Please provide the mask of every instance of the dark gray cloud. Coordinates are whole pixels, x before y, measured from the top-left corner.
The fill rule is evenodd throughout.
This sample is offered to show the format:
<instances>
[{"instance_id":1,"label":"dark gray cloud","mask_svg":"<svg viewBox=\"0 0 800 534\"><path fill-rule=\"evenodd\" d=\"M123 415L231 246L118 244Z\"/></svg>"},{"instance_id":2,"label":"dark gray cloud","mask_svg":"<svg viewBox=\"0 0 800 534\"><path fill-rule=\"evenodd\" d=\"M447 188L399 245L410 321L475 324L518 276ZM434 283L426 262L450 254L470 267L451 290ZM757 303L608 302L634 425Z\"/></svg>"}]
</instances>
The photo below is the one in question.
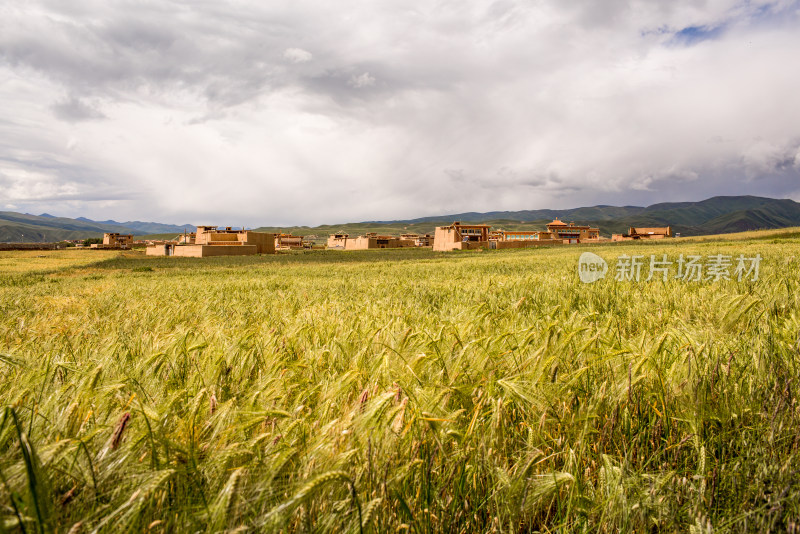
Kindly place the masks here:
<instances>
[{"instance_id":1,"label":"dark gray cloud","mask_svg":"<svg viewBox=\"0 0 800 534\"><path fill-rule=\"evenodd\" d=\"M0 20L0 95L11 113L0 120L0 196L6 205L40 204L57 213L183 221L188 217L238 217L245 224L282 224L407 217L447 212L686 200L736 192L800 198L800 106L796 97L800 74L790 68L800 51L797 1L648 2L628 0L531 3L513 0L488 2L390 0L379 4L298 2L284 5L243 1L228 2L41 0L7 5Z\"/></svg>"}]
</instances>

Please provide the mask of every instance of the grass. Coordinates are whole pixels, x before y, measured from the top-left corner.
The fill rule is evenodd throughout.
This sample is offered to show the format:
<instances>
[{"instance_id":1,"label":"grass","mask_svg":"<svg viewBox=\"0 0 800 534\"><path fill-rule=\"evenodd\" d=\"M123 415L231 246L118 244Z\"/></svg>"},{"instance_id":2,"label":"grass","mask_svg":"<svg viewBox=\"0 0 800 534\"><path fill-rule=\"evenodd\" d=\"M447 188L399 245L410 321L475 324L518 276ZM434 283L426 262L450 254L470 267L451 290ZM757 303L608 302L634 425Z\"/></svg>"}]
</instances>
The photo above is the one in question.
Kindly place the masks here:
<instances>
[{"instance_id":1,"label":"grass","mask_svg":"<svg viewBox=\"0 0 800 534\"><path fill-rule=\"evenodd\" d=\"M796 240L800 234L800 227L790 227L788 228L783 228L732 233L716 235L709 235L690 237L678 239L678 241L700 242L715 241L737 241L770 240L774 239L785 240Z\"/></svg>"},{"instance_id":2,"label":"grass","mask_svg":"<svg viewBox=\"0 0 800 534\"><path fill-rule=\"evenodd\" d=\"M797 402L800 324L796 251L800 238L796 235L715 241L673 241L444 254L421 250L344 252L324 251L236 258L148 258L136 252L63 251L65 261L3 252L0 262L11 267L0 281L0 532L202 531L495 532L797 531L800 518L800 408ZM577 280L577 257L587 249L607 259L612 272L617 255L761 254L760 280L616 282L612 276L589 286Z\"/></svg>"}]
</instances>

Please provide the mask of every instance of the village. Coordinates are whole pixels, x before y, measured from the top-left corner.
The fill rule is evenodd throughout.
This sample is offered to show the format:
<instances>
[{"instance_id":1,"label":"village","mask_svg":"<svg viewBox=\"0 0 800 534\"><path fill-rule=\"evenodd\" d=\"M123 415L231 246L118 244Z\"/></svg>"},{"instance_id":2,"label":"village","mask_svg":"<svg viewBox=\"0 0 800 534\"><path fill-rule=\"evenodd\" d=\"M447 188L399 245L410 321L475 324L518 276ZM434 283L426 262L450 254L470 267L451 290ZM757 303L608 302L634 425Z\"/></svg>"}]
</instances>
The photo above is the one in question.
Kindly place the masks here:
<instances>
[{"instance_id":1,"label":"village","mask_svg":"<svg viewBox=\"0 0 800 534\"><path fill-rule=\"evenodd\" d=\"M330 235L324 248L331 250L353 251L358 250L427 247L439 252L482 249L494 250L578 244L594 244L608 242L661 239L673 237L671 227L630 227L626 234L612 234L611 238L601 237L599 228L563 222L557 218L546 225L546 230L518 230L514 231L494 230L488 224L468 224L457 221L447 226L437 227L434 234L402 234L398 236L369 233L352 237L346 233L336 233ZM301 236L282 233L271 233L228 227L202 225L194 232L182 234L171 240L146 243L147 256L195 257L234 256L276 253L282 251L315 248L312 242ZM92 244L91 249L132 249L135 243L132 234L105 233L102 243Z\"/></svg>"}]
</instances>

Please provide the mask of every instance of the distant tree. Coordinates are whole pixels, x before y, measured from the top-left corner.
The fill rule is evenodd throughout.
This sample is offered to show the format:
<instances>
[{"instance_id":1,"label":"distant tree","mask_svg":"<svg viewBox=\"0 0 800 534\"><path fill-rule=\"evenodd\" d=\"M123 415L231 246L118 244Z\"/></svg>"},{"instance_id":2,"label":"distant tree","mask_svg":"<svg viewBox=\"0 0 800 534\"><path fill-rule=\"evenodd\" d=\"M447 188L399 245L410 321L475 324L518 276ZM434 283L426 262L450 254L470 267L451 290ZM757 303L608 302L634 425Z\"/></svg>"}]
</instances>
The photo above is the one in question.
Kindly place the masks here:
<instances>
[{"instance_id":1,"label":"distant tree","mask_svg":"<svg viewBox=\"0 0 800 534\"><path fill-rule=\"evenodd\" d=\"M102 244L104 239L100 238L89 238L83 241L84 246L89 246L92 244Z\"/></svg>"}]
</instances>

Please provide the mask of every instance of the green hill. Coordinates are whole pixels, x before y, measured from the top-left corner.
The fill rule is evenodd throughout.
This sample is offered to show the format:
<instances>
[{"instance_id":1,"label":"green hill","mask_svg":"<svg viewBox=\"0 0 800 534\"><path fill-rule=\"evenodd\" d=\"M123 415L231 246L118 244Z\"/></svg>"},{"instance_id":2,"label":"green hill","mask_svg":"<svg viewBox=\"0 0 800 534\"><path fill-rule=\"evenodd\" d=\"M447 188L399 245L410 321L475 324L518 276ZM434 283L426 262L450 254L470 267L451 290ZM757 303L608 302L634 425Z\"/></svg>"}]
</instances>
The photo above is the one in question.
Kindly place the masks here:
<instances>
[{"instance_id":1,"label":"green hill","mask_svg":"<svg viewBox=\"0 0 800 534\"><path fill-rule=\"evenodd\" d=\"M565 221L589 225L600 228L602 235L609 236L614 233L625 233L630 226L669 226L684 236L708 235L737 232L747 230L780 228L800 225L800 203L787 199L774 199L751 196L720 196L697 202L661 203L646 207L626 206L621 207L609 206L586 207L564 210L537 210L490 212L482 213L472 212L399 221L381 221L327 225L315 227L261 227L262 231L280 231L303 235L316 235L323 237L335 232L343 232L355 235L370 232L397 234L408 232L423 233L433 232L436 226L448 225L456 220L485 223L504 230L544 229L545 225L557 217Z\"/></svg>"},{"instance_id":2,"label":"green hill","mask_svg":"<svg viewBox=\"0 0 800 534\"><path fill-rule=\"evenodd\" d=\"M316 235L318 243L324 241L329 234L341 231L353 235L374 232L389 234L414 233L432 233L436 227L449 224L456 220L485 223L504 230L541 229L554 218L598 227L605 236L626 232L630 226L672 226L673 230L687 236L720 234L759 229L767 229L800 226L800 204L788 199L774 199L751 196L720 196L697 202L660 203L645 207L604 205L563 210L547 210L501 211L481 213L472 212L396 221L377 221L323 225L314 227L302 226L283 227L263 226L260 231L293 233L299 235ZM129 233L143 237L153 234L169 238L195 227L135 221L120 223L113 221L93 221L85 218L71 219L44 214L39 216L9 212L0 212L0 242L46 242L102 236L104 232Z\"/></svg>"},{"instance_id":3,"label":"green hill","mask_svg":"<svg viewBox=\"0 0 800 534\"><path fill-rule=\"evenodd\" d=\"M94 237L102 237L103 233L109 232L126 233L138 236L156 232L162 232L176 234L182 232L185 227L194 230L193 226L184 226L136 221L125 223L119 223L115 221L95 221L81 217L76 219L61 217L55 217L49 214L35 215L2 211L0 215L0 242L52 242L66 240L84 239Z\"/></svg>"}]
</instances>

